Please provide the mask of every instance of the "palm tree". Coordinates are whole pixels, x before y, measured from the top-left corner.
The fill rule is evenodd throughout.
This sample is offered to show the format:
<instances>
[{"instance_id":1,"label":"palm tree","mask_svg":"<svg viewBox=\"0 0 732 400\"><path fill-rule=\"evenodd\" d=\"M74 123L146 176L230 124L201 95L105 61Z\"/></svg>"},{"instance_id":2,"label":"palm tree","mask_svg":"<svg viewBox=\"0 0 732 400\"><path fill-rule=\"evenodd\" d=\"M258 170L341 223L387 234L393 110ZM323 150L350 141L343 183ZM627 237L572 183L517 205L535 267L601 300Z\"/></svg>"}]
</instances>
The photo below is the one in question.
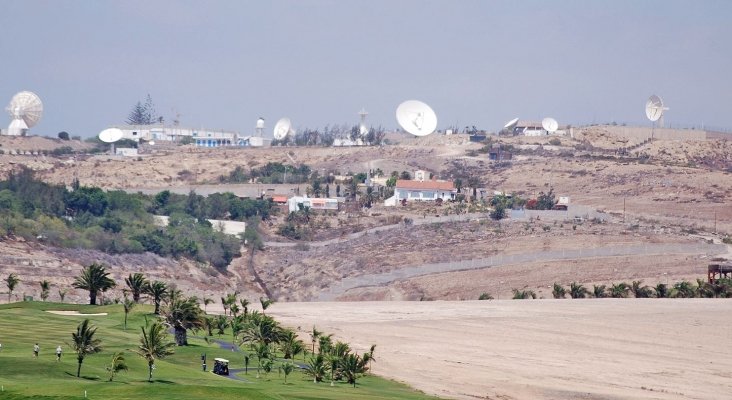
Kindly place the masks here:
<instances>
[{"instance_id":1,"label":"palm tree","mask_svg":"<svg viewBox=\"0 0 732 400\"><path fill-rule=\"evenodd\" d=\"M693 298L695 294L695 290L693 286L689 281L683 280L683 281L676 283L673 288L674 290L674 297L685 298Z\"/></svg>"},{"instance_id":2,"label":"palm tree","mask_svg":"<svg viewBox=\"0 0 732 400\"><path fill-rule=\"evenodd\" d=\"M93 263L92 264L83 269L81 275L76 278L72 286L79 289L89 290L90 305L96 305L96 300L98 292L100 291L104 292L116 285L114 281L110 278L105 266L101 264Z\"/></svg>"},{"instance_id":3,"label":"palm tree","mask_svg":"<svg viewBox=\"0 0 732 400\"><path fill-rule=\"evenodd\" d=\"M203 299L204 309L204 313L207 313L207 306L216 302L211 298L205 297Z\"/></svg>"},{"instance_id":4,"label":"palm tree","mask_svg":"<svg viewBox=\"0 0 732 400\"><path fill-rule=\"evenodd\" d=\"M265 310L275 303L275 301L264 297L260 297L260 301L262 308L263 315Z\"/></svg>"},{"instance_id":5,"label":"palm tree","mask_svg":"<svg viewBox=\"0 0 732 400\"><path fill-rule=\"evenodd\" d=\"M234 317L236 317L239 312L239 307L238 305L234 303L235 304L231 304L229 307L230 314Z\"/></svg>"},{"instance_id":6,"label":"palm tree","mask_svg":"<svg viewBox=\"0 0 732 400\"><path fill-rule=\"evenodd\" d=\"M570 283L570 291L569 291L571 299L584 298L585 298L588 293L588 290L582 285L575 282Z\"/></svg>"},{"instance_id":7,"label":"palm tree","mask_svg":"<svg viewBox=\"0 0 732 400\"><path fill-rule=\"evenodd\" d=\"M650 288L646 285L642 285L643 281L633 281L631 285L630 289L636 298L646 298L651 297L652 292Z\"/></svg>"},{"instance_id":8,"label":"palm tree","mask_svg":"<svg viewBox=\"0 0 732 400\"><path fill-rule=\"evenodd\" d=\"M555 299L558 299L565 298L566 292L566 288L565 290L562 286L555 282L553 285L553 289L552 294Z\"/></svg>"},{"instance_id":9,"label":"palm tree","mask_svg":"<svg viewBox=\"0 0 732 400\"><path fill-rule=\"evenodd\" d=\"M305 351L305 346L303 342L298 338L296 333L290 329L286 329L282 334L279 343L280 348L283 353L283 358L288 359L293 359L299 354Z\"/></svg>"},{"instance_id":10,"label":"palm tree","mask_svg":"<svg viewBox=\"0 0 732 400\"><path fill-rule=\"evenodd\" d=\"M607 297L606 286L607 285L593 285L593 296L596 298L603 298Z\"/></svg>"},{"instance_id":11,"label":"palm tree","mask_svg":"<svg viewBox=\"0 0 732 400\"><path fill-rule=\"evenodd\" d=\"M236 316L230 321L230 325L232 329L232 343L235 344L239 334L243 331L245 327L245 323L244 318L243 316Z\"/></svg>"},{"instance_id":12,"label":"palm tree","mask_svg":"<svg viewBox=\"0 0 732 400\"><path fill-rule=\"evenodd\" d=\"M255 347L255 353L258 359L259 366L256 377L260 379L260 370L263 366L263 360L269 359L270 355L270 349L267 344L263 342L259 342Z\"/></svg>"},{"instance_id":13,"label":"palm tree","mask_svg":"<svg viewBox=\"0 0 732 400\"><path fill-rule=\"evenodd\" d=\"M348 383L353 385L354 389L356 386L356 381L360 374L363 374L367 369L366 365L368 360L363 358L357 354L349 353L343 358L339 364L339 367L343 375Z\"/></svg>"},{"instance_id":14,"label":"palm tree","mask_svg":"<svg viewBox=\"0 0 732 400\"><path fill-rule=\"evenodd\" d=\"M15 289L20 281L20 280L15 273L11 273L5 280L6 284L8 288L8 303L12 302L11 301L11 297L12 293Z\"/></svg>"},{"instance_id":15,"label":"palm tree","mask_svg":"<svg viewBox=\"0 0 732 400\"><path fill-rule=\"evenodd\" d=\"M168 341L164 326L156 321L146 331L145 327L141 327L142 331L140 342L138 347L137 354L147 360L149 369L149 376L148 381L152 383L152 375L156 359L163 359L168 356L174 354L175 343Z\"/></svg>"},{"instance_id":16,"label":"palm tree","mask_svg":"<svg viewBox=\"0 0 732 400\"><path fill-rule=\"evenodd\" d=\"M250 301L246 299L240 299L239 301L241 305L243 311L243 315L246 316L247 316L248 312L248 306L250 305Z\"/></svg>"},{"instance_id":17,"label":"palm tree","mask_svg":"<svg viewBox=\"0 0 732 400\"><path fill-rule=\"evenodd\" d=\"M101 340L94 337L97 329L94 325L90 325L90 319L86 319L81 323L79 324L75 333L72 333L72 346L77 355L78 364L77 371L77 377L80 377L80 370L84 360L87 355L98 353L102 350L101 344Z\"/></svg>"},{"instance_id":18,"label":"palm tree","mask_svg":"<svg viewBox=\"0 0 732 400\"><path fill-rule=\"evenodd\" d=\"M215 319L212 317L206 316L204 320L204 328L206 329L207 335L208 336L213 336L213 329L215 326Z\"/></svg>"},{"instance_id":19,"label":"palm tree","mask_svg":"<svg viewBox=\"0 0 732 400\"><path fill-rule=\"evenodd\" d=\"M314 325L313 328L311 332L310 331L310 336L312 344L312 352L314 355L315 351L315 344L318 339L322 334L322 332L318 331Z\"/></svg>"},{"instance_id":20,"label":"palm tree","mask_svg":"<svg viewBox=\"0 0 732 400\"><path fill-rule=\"evenodd\" d=\"M217 329L217 333L219 336L223 335L225 330L228 326L229 325L228 321L224 315L218 315L215 320L215 325Z\"/></svg>"},{"instance_id":21,"label":"palm tree","mask_svg":"<svg viewBox=\"0 0 732 400\"><path fill-rule=\"evenodd\" d=\"M332 346L332 334L326 335L321 334L318 340L319 354L325 354L329 352Z\"/></svg>"},{"instance_id":22,"label":"palm tree","mask_svg":"<svg viewBox=\"0 0 732 400\"><path fill-rule=\"evenodd\" d=\"M187 330L192 329L199 329L203 327L204 323L204 317L199 305L196 297L186 298L177 293L170 298L168 303L162 312L163 317L168 325L173 328L175 336L175 341L178 346L187 346Z\"/></svg>"},{"instance_id":23,"label":"palm tree","mask_svg":"<svg viewBox=\"0 0 732 400\"><path fill-rule=\"evenodd\" d=\"M667 285L663 283L658 283L654 288L655 294L657 298L665 298L669 297L670 294Z\"/></svg>"},{"instance_id":24,"label":"palm tree","mask_svg":"<svg viewBox=\"0 0 732 400\"><path fill-rule=\"evenodd\" d=\"M524 290L512 289L513 295L513 299L536 299L536 294L534 291L530 290Z\"/></svg>"},{"instance_id":25,"label":"palm tree","mask_svg":"<svg viewBox=\"0 0 732 400\"><path fill-rule=\"evenodd\" d=\"M227 309L228 311L229 304L226 297L221 297L221 303L225 313L224 315L227 315Z\"/></svg>"},{"instance_id":26,"label":"palm tree","mask_svg":"<svg viewBox=\"0 0 732 400\"><path fill-rule=\"evenodd\" d=\"M313 378L313 383L321 382L324 378L327 372L327 366L325 362L324 354L314 354L310 359L306 365L304 371L305 374Z\"/></svg>"},{"instance_id":27,"label":"palm tree","mask_svg":"<svg viewBox=\"0 0 732 400\"><path fill-rule=\"evenodd\" d=\"M271 317L261 314L255 312L251 314L247 320L247 324L242 332L242 337L241 342L252 344L259 342L269 345L280 341L283 335L283 330L279 324Z\"/></svg>"},{"instance_id":28,"label":"palm tree","mask_svg":"<svg viewBox=\"0 0 732 400\"><path fill-rule=\"evenodd\" d=\"M60 299L61 302L64 302L65 298L66 293L67 295L68 290L66 289L58 289L58 292Z\"/></svg>"},{"instance_id":29,"label":"palm tree","mask_svg":"<svg viewBox=\"0 0 732 400\"><path fill-rule=\"evenodd\" d=\"M50 283L48 280L44 280L40 282L41 292L41 296L40 294L41 300L45 302L47 299L49 295L50 289Z\"/></svg>"},{"instance_id":30,"label":"palm tree","mask_svg":"<svg viewBox=\"0 0 732 400\"><path fill-rule=\"evenodd\" d=\"M166 283L159 281L155 281L149 284L145 287L145 291L148 295L152 296L155 307L155 314L160 314L160 305L165 296L168 294L168 287Z\"/></svg>"},{"instance_id":31,"label":"palm tree","mask_svg":"<svg viewBox=\"0 0 732 400\"><path fill-rule=\"evenodd\" d=\"M290 361L283 363L281 367L282 371L284 374L284 382L286 385L287 381L287 376L292 372L294 368L294 364Z\"/></svg>"},{"instance_id":32,"label":"palm tree","mask_svg":"<svg viewBox=\"0 0 732 400\"><path fill-rule=\"evenodd\" d=\"M111 364L105 368L109 373L109 382L112 382L117 373L124 371L128 371L128 366L126 365L126 361L122 352L115 352L112 357ZM132 303L134 304L134 300Z\"/></svg>"},{"instance_id":33,"label":"palm tree","mask_svg":"<svg viewBox=\"0 0 732 400\"><path fill-rule=\"evenodd\" d=\"M136 274L131 274L124 280L132 293L134 303L139 303L140 299L140 295L145 292L145 289L149 283L142 273L134 273Z\"/></svg>"},{"instance_id":34,"label":"palm tree","mask_svg":"<svg viewBox=\"0 0 732 400\"><path fill-rule=\"evenodd\" d=\"M617 298L627 298L630 288L626 283L622 282L621 283L615 284L611 284L611 287L609 289L610 293L610 297Z\"/></svg>"},{"instance_id":35,"label":"palm tree","mask_svg":"<svg viewBox=\"0 0 732 400\"><path fill-rule=\"evenodd\" d=\"M124 330L127 330L127 325L128 315L135 306L136 304L134 301L129 299L130 298L125 297L123 301L123 306L125 315L124 322Z\"/></svg>"}]
</instances>

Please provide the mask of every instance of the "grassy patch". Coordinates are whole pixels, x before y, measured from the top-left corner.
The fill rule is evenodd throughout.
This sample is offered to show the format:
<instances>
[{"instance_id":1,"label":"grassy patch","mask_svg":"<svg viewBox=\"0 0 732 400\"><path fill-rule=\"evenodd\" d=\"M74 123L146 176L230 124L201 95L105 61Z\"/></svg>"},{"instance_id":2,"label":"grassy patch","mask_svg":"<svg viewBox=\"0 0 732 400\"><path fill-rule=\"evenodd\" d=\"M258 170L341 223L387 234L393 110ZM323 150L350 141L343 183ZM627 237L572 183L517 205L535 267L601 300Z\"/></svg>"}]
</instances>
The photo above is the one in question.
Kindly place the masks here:
<instances>
[{"instance_id":1,"label":"grassy patch","mask_svg":"<svg viewBox=\"0 0 732 400\"><path fill-rule=\"evenodd\" d=\"M253 372L236 374L243 380L234 380L201 371L200 355L206 353L211 368L215 357L230 359L230 368L244 368L243 354L220 349L218 345L196 338L189 339L190 346L177 348L175 355L157 362L153 383L147 383L147 363L134 353L139 340L139 327L154 319L151 306L139 306L130 313L127 332L123 328L124 313L121 305L93 306L30 302L0 305L0 372L0 383L5 388L0 398L14 400L83 399L85 390L89 399L294 399L431 399L406 385L373 376L360 378L356 389L345 383L331 387L326 383L315 384L298 370L289 375L285 386L283 375L279 375L276 368L269 374L258 379ZM102 338L103 352L89 356L83 362L80 378L76 378L77 361L70 345L71 333L84 318L89 318L98 328L97 337ZM124 351L130 371L120 373L113 382L108 382L107 367L114 351ZM76 310L82 313L110 313L106 316L64 316L51 314L45 310ZM64 351L61 362L55 361L55 349L60 344ZM33 358L33 345L37 342L41 348L39 358ZM251 357L250 368L256 368L256 357ZM232 334L228 333L220 338L230 341Z\"/></svg>"}]
</instances>

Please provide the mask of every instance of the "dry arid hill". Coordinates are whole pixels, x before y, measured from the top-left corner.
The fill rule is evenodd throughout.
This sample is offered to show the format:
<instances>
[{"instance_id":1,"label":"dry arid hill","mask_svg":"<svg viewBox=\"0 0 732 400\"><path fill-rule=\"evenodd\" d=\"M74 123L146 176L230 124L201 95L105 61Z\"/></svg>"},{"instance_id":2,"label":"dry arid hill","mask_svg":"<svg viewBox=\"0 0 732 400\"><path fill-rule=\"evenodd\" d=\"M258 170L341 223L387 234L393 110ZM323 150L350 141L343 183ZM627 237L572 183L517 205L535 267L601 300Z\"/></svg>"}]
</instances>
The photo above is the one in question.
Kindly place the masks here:
<instances>
[{"instance_id":1,"label":"dry arid hill","mask_svg":"<svg viewBox=\"0 0 732 400\"><path fill-rule=\"evenodd\" d=\"M22 164L34 169L44 181L69 184L75 176L84 184L116 189L188 187L193 184L213 183L239 166L246 169L270 162L305 164L322 173L365 172L368 168L389 171L425 169L447 179L457 176L476 177L487 195L497 190L533 197L552 189L556 195L569 196L573 206L605 212L602 223L559 217L551 221L515 220L496 224L480 213L469 222L414 224L326 246L303 243L295 247L269 247L255 255L251 269L246 257L235 260L229 276L188 273L191 284L201 281L201 290L213 290L207 280L214 279L215 285L253 291L255 295L267 292L283 299L315 299L325 297L349 299L470 299L485 291L505 297L512 288L531 288L546 297L553 281L567 284L575 279L587 285L643 279L646 283L703 277L706 260L724 250L700 248L657 257L663 248L645 249L643 253L625 255L601 252L609 246L674 243L697 244L732 233L732 142L725 139L701 140L659 140L647 143L618 136L610 126L576 129L575 137L500 137L491 140L515 156L510 163L489 162L483 143L471 143L465 135L413 138L391 133L389 146L346 148L295 147L250 149L199 149L191 146L144 148L140 157L78 156L72 159L43 156L0 155L0 173L6 173ZM389 224L406 217L416 221L427 214L446 215L446 208L428 210L413 206L386 209L380 203L367 212L350 210L332 218L316 239L339 238L351 231ZM475 259L512 254L527 256L541 251L570 250L578 246L594 251L597 256L568 254L564 259L525 259L476 270ZM411 271L418 265L451 262L472 262L468 271ZM283 242L275 232L281 217L261 227L267 241ZM15 143L40 138L9 138ZM393 279L378 275L394 272ZM617 149L631 146L625 155ZM141 267L121 267L125 272Z\"/></svg>"}]
</instances>

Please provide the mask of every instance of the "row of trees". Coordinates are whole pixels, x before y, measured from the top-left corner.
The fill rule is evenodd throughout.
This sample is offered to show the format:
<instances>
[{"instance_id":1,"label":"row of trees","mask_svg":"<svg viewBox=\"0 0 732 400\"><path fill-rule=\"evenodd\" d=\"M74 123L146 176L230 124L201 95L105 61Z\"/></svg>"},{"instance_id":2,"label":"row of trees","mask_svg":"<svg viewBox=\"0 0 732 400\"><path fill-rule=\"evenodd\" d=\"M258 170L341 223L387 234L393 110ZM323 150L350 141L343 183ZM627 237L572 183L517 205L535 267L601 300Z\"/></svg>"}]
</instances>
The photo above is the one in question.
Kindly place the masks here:
<instances>
[{"instance_id":1,"label":"row of trees","mask_svg":"<svg viewBox=\"0 0 732 400\"><path fill-rule=\"evenodd\" d=\"M552 288L552 296L556 299L563 299L569 297L573 299L590 298L627 298L631 297L640 298L732 298L732 279L720 279L711 283L701 279L697 279L695 284L689 281L683 280L672 285L661 283L652 286L644 285L642 281L634 281L629 284L625 282L614 283L609 286L605 285L593 285L591 290L579 283L573 282L567 287L555 282ZM531 289L512 289L513 299L536 299L538 295ZM480 294L479 300L489 300L493 298L489 293Z\"/></svg>"}]
</instances>

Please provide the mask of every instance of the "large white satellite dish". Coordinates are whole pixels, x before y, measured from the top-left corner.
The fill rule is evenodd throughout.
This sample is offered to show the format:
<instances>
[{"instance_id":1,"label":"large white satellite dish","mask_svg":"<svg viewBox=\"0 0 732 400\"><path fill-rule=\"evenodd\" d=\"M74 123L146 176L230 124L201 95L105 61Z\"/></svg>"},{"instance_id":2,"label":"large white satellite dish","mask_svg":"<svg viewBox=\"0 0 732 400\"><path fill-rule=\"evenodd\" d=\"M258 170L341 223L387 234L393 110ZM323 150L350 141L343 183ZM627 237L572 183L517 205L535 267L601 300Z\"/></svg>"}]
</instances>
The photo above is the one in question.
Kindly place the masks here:
<instances>
[{"instance_id":1,"label":"large white satellite dish","mask_svg":"<svg viewBox=\"0 0 732 400\"><path fill-rule=\"evenodd\" d=\"M542 120L542 126L546 131L550 133L550 134L555 132L558 128L558 122L553 118L551 118L547 117Z\"/></svg>"},{"instance_id":2,"label":"large white satellite dish","mask_svg":"<svg viewBox=\"0 0 732 400\"><path fill-rule=\"evenodd\" d=\"M662 117L665 110L669 110L664 105L662 100L658 95L653 95L649 97L646 103L645 110L646 115L649 120L653 122L658 121Z\"/></svg>"},{"instance_id":3,"label":"large white satellite dish","mask_svg":"<svg viewBox=\"0 0 732 400\"><path fill-rule=\"evenodd\" d=\"M273 130L273 134L274 138L278 140L282 140L292 133L292 127L290 119L285 117L278 120Z\"/></svg>"},{"instance_id":4,"label":"large white satellite dish","mask_svg":"<svg viewBox=\"0 0 732 400\"><path fill-rule=\"evenodd\" d=\"M418 136L425 136L434 132L437 126L437 118L435 112L426 104L420 101L414 100L409 100L400 104L396 111L396 117L399 124L404 130L413 135Z\"/></svg>"},{"instance_id":5,"label":"large white satellite dish","mask_svg":"<svg viewBox=\"0 0 732 400\"><path fill-rule=\"evenodd\" d=\"M98 136L101 141L107 143L113 143L119 141L123 136L123 131L117 128L111 128L101 131Z\"/></svg>"},{"instance_id":6,"label":"large white satellite dish","mask_svg":"<svg viewBox=\"0 0 732 400\"><path fill-rule=\"evenodd\" d=\"M509 121L504 125L504 129L508 129L514 126L518 123L519 119L520 118L515 118Z\"/></svg>"},{"instance_id":7,"label":"large white satellite dish","mask_svg":"<svg viewBox=\"0 0 732 400\"><path fill-rule=\"evenodd\" d=\"M6 109L12 119L8 130L8 134L17 136L25 134L28 129L36 125L42 117L43 111L43 105L40 99L35 93L28 91L21 91L13 96L9 104Z\"/></svg>"}]
</instances>

